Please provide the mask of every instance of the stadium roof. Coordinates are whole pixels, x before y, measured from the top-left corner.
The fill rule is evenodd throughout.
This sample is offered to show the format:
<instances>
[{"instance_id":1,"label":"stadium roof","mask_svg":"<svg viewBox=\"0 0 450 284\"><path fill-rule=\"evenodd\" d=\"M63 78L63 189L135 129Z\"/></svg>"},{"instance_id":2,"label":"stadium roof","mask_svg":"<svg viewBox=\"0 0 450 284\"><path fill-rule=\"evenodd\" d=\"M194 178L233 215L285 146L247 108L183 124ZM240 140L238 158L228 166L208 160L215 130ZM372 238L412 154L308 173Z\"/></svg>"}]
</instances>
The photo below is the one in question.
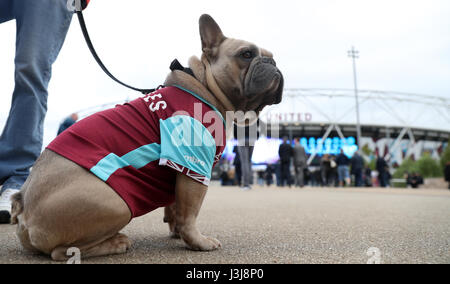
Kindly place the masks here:
<instances>
[{"instance_id":1,"label":"stadium roof","mask_svg":"<svg viewBox=\"0 0 450 284\"><path fill-rule=\"evenodd\" d=\"M436 131L450 133L450 99L434 96L387 91L367 90L359 90L360 119L362 127L399 128L405 128ZM282 124L288 124L300 126L328 124L351 125L356 125L355 92L351 89L286 89L282 103L278 105L267 107L261 114L261 121L270 124L278 122Z\"/></svg>"}]
</instances>

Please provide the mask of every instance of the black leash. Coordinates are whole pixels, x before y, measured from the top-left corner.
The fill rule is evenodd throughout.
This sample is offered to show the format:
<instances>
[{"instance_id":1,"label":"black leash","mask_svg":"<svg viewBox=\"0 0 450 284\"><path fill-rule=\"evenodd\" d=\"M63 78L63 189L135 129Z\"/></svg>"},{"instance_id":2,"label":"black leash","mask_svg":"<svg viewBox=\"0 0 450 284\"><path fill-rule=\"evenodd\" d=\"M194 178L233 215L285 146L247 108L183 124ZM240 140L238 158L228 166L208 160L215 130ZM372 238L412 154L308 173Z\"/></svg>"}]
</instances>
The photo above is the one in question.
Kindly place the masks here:
<instances>
[{"instance_id":1,"label":"black leash","mask_svg":"<svg viewBox=\"0 0 450 284\"><path fill-rule=\"evenodd\" d=\"M160 88L161 86L155 89L141 89L133 87L122 82L112 75L102 62L97 54L91 41L87 30L83 15L81 11L76 11L80 24L84 37L89 48L92 54L96 61L105 73L112 79L116 82L126 87L135 91L141 92L143 94L148 94L153 92Z\"/></svg>"}]
</instances>

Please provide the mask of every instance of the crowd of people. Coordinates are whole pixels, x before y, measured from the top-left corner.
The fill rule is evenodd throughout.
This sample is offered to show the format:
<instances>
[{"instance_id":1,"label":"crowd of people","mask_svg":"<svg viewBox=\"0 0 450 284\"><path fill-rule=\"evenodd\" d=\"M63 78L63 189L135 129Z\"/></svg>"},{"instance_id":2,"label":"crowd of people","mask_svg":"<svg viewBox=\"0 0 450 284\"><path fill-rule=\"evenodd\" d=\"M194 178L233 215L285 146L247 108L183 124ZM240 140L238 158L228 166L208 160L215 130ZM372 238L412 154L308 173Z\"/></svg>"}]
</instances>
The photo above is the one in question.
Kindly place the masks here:
<instances>
[{"instance_id":1,"label":"crowd of people","mask_svg":"<svg viewBox=\"0 0 450 284\"><path fill-rule=\"evenodd\" d=\"M246 155L243 162L240 153L239 146L236 146L234 151L236 155L232 164L234 167L225 163L222 164L221 175L222 185L238 185L246 189L250 189L255 175L258 184L270 186L274 184L280 187L288 186L293 187L316 186L339 187L351 186L358 187L370 187L375 186L386 187L390 187L392 178L390 173L388 164L382 156L377 155L376 160L375 170L372 170L358 151L354 153L352 157L348 157L342 149L338 155L325 154L308 163L310 157L306 152L305 148L301 145L299 139L295 139L293 145L286 136L278 149L279 161L274 164L268 164L263 171L259 168L255 172L246 170L245 174L242 170L242 164L251 164L251 155ZM423 178L417 173L404 175L408 187L416 188L423 184Z\"/></svg>"},{"instance_id":2,"label":"crowd of people","mask_svg":"<svg viewBox=\"0 0 450 284\"><path fill-rule=\"evenodd\" d=\"M312 164L308 166L308 157L304 148L300 143L299 139L296 139L293 147L285 137L283 142L280 146L279 154L280 158L280 165L276 164L269 167L275 168L268 171L271 176L271 172L275 172L278 186L293 185L300 187L307 185L312 186L337 186L335 187L353 186L358 187L378 185L382 187L389 187L391 177L388 166L384 158L378 156L376 163L376 171L374 172L366 165L361 155L356 151L350 159L342 149L338 155L325 154ZM295 175L291 177L291 163L293 166Z\"/></svg>"}]
</instances>

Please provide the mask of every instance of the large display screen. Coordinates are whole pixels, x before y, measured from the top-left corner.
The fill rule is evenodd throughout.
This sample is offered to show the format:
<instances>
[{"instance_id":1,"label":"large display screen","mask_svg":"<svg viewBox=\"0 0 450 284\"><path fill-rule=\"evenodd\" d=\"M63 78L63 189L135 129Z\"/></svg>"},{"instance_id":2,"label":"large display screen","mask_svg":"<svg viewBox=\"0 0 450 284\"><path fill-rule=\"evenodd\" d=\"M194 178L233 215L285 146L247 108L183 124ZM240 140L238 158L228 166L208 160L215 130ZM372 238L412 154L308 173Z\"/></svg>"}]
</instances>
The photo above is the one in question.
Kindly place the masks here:
<instances>
[{"instance_id":1,"label":"large display screen","mask_svg":"<svg viewBox=\"0 0 450 284\"><path fill-rule=\"evenodd\" d=\"M338 155L342 149L350 159L358 149L355 138L353 137L341 138L337 137L325 139L325 142L322 138L308 137L304 137L300 139L300 144L304 147L307 154L310 155L314 153L319 156L321 156L325 154ZM283 140L273 138L261 137L255 144L252 160L253 164L273 164L279 162L278 149ZM224 157L230 161L234 160L235 155L233 152L234 148L237 144L237 140L230 140L227 144L224 154Z\"/></svg>"}]
</instances>

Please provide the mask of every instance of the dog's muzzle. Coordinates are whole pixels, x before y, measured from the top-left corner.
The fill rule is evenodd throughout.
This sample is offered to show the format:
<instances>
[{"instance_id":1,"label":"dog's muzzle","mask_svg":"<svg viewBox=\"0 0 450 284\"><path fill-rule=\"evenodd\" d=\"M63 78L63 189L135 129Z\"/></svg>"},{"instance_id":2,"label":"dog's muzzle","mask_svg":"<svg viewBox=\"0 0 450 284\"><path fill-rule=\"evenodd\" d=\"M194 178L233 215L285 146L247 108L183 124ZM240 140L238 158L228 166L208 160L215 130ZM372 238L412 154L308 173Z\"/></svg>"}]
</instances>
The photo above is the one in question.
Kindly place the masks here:
<instances>
[{"instance_id":1,"label":"dog's muzzle","mask_svg":"<svg viewBox=\"0 0 450 284\"><path fill-rule=\"evenodd\" d=\"M261 57L254 59L249 69L245 82L245 93L248 99L254 103L251 104L268 105L281 103L284 84L284 79L280 70L276 67L276 63L273 58L265 57Z\"/></svg>"}]
</instances>

